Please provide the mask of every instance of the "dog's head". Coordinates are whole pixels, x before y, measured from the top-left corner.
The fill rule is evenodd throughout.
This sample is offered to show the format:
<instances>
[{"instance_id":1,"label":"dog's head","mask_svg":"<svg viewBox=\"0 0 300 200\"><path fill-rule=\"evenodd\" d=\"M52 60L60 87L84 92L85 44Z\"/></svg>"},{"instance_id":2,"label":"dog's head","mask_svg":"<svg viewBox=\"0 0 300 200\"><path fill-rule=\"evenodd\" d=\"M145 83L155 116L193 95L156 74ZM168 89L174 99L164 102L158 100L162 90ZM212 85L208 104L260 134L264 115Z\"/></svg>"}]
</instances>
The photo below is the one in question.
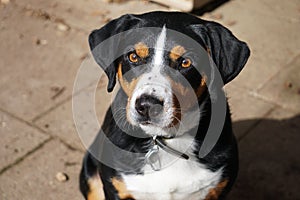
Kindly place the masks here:
<instances>
[{"instance_id":1,"label":"dog's head","mask_svg":"<svg viewBox=\"0 0 300 200\"><path fill-rule=\"evenodd\" d=\"M115 85L117 76L122 89L128 97L126 112L127 119L132 125L139 126L146 131L150 128L158 128L162 129L174 126L181 120L183 114L191 109L207 90L208 85L213 82L211 74L213 70L204 70L205 66L209 66L209 59L213 60L225 84L232 80L241 71L249 56L250 52L246 44L240 41L227 29L219 24L202 20L189 14L173 12L153 12L140 15L125 15L109 23L100 29L92 32L89 37L90 46L96 61L105 71L109 80L107 91L111 92ZM174 36L173 32L178 32L190 38L203 48L202 50L193 46L181 37ZM115 38L97 50L97 46L112 37Z\"/></svg>"}]
</instances>

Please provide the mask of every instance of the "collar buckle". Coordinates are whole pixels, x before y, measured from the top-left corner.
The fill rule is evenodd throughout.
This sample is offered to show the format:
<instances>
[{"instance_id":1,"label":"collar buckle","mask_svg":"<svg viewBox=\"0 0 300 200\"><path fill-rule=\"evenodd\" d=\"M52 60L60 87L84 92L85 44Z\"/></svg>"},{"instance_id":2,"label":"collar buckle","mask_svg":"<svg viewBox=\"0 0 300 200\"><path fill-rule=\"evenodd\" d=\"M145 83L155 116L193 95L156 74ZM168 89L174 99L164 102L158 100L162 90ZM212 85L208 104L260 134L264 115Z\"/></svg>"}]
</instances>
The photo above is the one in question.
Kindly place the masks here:
<instances>
[{"instance_id":1,"label":"collar buckle","mask_svg":"<svg viewBox=\"0 0 300 200\"><path fill-rule=\"evenodd\" d=\"M155 144L149 152L145 155L146 163L149 164L154 171L159 171L161 168L161 161L159 155L159 149L158 145Z\"/></svg>"}]
</instances>

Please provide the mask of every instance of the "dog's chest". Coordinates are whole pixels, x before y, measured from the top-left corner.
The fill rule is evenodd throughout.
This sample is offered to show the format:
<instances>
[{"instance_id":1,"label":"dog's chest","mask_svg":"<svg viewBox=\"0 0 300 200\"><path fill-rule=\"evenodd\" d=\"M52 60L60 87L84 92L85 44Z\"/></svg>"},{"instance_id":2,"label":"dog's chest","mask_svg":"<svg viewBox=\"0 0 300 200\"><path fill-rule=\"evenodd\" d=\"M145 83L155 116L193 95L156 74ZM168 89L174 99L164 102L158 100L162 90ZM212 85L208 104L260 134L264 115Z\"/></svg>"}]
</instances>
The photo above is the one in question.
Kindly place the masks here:
<instances>
[{"instance_id":1,"label":"dog's chest","mask_svg":"<svg viewBox=\"0 0 300 200\"><path fill-rule=\"evenodd\" d=\"M204 199L208 193L210 189L215 188L218 183L219 183L221 178L222 170L219 170L215 172L210 171L200 164L193 161L188 161L180 159L171 165L158 171L153 172L142 175L122 175L124 181L128 189L137 200L162 200L160 199L169 200L179 200L183 199L192 200L199 200Z\"/></svg>"}]
</instances>

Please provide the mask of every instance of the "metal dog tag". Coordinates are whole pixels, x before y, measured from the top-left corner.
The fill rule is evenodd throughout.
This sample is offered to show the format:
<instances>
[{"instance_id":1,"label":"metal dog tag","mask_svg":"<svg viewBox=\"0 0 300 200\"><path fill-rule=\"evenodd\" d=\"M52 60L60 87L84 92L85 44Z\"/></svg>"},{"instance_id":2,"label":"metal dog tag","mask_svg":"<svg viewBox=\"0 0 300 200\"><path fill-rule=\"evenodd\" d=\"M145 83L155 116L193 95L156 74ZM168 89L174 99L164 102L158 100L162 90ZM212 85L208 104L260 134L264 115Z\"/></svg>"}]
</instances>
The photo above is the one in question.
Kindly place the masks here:
<instances>
[{"instance_id":1,"label":"metal dog tag","mask_svg":"<svg viewBox=\"0 0 300 200\"><path fill-rule=\"evenodd\" d=\"M154 171L159 171L161 168L161 161L159 155L159 147L156 145L154 145L152 149L147 153L145 157L146 159L147 164L149 164Z\"/></svg>"}]
</instances>

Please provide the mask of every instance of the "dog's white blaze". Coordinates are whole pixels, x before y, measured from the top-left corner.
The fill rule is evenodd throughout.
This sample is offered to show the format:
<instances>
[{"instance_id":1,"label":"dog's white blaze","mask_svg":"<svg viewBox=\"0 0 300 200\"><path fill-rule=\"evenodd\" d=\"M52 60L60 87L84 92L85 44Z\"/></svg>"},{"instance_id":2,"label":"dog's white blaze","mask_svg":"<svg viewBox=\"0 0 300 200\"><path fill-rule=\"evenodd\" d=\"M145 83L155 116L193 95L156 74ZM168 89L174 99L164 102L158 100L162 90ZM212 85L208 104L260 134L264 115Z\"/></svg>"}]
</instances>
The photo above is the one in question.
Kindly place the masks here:
<instances>
[{"instance_id":1,"label":"dog's white blaze","mask_svg":"<svg viewBox=\"0 0 300 200\"><path fill-rule=\"evenodd\" d=\"M154 57L151 63L152 67L151 71L147 73L142 75L135 88L130 102L129 120L132 124L137 125L134 120L138 114L136 113L135 109L135 105L136 99L140 97L143 94L153 95L160 99L164 100L164 110L163 115L164 115L161 119L159 126L162 127L166 127L171 123L173 115L173 110L172 105L173 105L171 84L167 80L161 73L161 70L164 65L163 60L167 34L166 27L164 26L156 41L155 48ZM144 130L148 128L145 126L141 126ZM157 134L163 133L158 131ZM151 133L154 134L156 133Z\"/></svg>"},{"instance_id":2,"label":"dog's white blaze","mask_svg":"<svg viewBox=\"0 0 300 200\"><path fill-rule=\"evenodd\" d=\"M157 40L155 47L154 62L153 62L155 66L154 65L155 69L157 67L159 68L163 63L162 64L164 51L165 50L166 36L167 32L166 34L166 28L164 25L163 28Z\"/></svg>"},{"instance_id":3,"label":"dog's white blaze","mask_svg":"<svg viewBox=\"0 0 300 200\"><path fill-rule=\"evenodd\" d=\"M204 200L210 189L215 188L221 180L223 168L222 168L214 172L206 168L203 164L193 161L188 161L180 158L176 158L174 163L174 156L162 150L159 152L162 163L167 163L173 160L170 165L162 169L162 170L151 173L147 173L143 175L127 175L123 174L122 177L128 189L137 200L180 200L184 199L195 200ZM190 144L194 137L187 135L182 135L184 136L168 140L167 139L169 145L176 149L188 148L187 154L188 153L192 152L194 146ZM144 169L149 172L150 166L146 165Z\"/></svg>"}]
</instances>

